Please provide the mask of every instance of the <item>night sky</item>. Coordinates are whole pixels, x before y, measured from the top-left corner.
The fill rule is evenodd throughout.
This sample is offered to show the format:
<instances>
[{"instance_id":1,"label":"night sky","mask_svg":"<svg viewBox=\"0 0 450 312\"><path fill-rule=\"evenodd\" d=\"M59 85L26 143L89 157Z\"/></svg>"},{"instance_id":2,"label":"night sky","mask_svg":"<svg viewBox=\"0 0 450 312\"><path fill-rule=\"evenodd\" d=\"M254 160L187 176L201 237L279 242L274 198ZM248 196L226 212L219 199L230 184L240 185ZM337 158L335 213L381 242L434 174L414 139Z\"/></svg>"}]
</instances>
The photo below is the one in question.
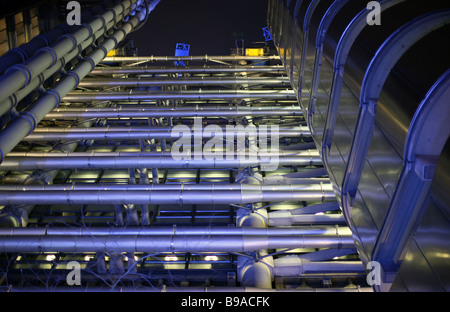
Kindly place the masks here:
<instances>
[{"instance_id":1,"label":"night sky","mask_svg":"<svg viewBox=\"0 0 450 312\"><path fill-rule=\"evenodd\" d=\"M190 55L230 55L230 49L235 47L235 38L243 38L246 46L253 42L264 42L264 38L262 28L267 26L267 0L161 0L149 17L145 25L137 31L128 36L133 40L140 56L155 55L174 55L176 43L185 43L190 44Z\"/></svg>"}]
</instances>

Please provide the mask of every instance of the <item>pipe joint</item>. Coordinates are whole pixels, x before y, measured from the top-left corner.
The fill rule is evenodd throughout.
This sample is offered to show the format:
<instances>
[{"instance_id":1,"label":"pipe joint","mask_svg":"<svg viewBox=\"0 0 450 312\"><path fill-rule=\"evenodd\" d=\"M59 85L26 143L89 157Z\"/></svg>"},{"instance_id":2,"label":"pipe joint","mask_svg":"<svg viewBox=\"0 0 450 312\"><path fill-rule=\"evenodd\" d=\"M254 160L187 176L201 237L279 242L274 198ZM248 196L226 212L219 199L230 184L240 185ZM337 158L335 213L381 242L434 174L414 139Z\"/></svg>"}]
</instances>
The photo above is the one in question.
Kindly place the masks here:
<instances>
[{"instance_id":1,"label":"pipe joint","mask_svg":"<svg viewBox=\"0 0 450 312\"><path fill-rule=\"evenodd\" d=\"M49 47L44 47L40 49L39 48L38 53L41 52L49 54L52 58L52 62L50 66L50 67L55 65L58 59L58 56L56 52L53 48Z\"/></svg>"},{"instance_id":2,"label":"pipe joint","mask_svg":"<svg viewBox=\"0 0 450 312\"><path fill-rule=\"evenodd\" d=\"M73 51L77 48L78 42L77 44L77 40L73 34L67 33L69 34L64 34L64 35L60 37L63 38L67 38L71 40L73 45L72 44L72 48L68 53L74 52Z\"/></svg>"},{"instance_id":3,"label":"pipe joint","mask_svg":"<svg viewBox=\"0 0 450 312\"><path fill-rule=\"evenodd\" d=\"M24 76L25 80L25 82L22 88L20 89L22 89L28 85L32 78L32 73L29 67L23 64L15 64L6 70L5 73L6 74L11 71L17 71L21 72Z\"/></svg>"},{"instance_id":4,"label":"pipe joint","mask_svg":"<svg viewBox=\"0 0 450 312\"><path fill-rule=\"evenodd\" d=\"M27 111L22 111L24 112L20 112L19 116L21 116L18 118L22 118L25 119L28 123L29 121L30 126L30 130L28 134L28 135L32 133L36 127L37 123L37 121L35 117L31 112Z\"/></svg>"},{"instance_id":5,"label":"pipe joint","mask_svg":"<svg viewBox=\"0 0 450 312\"><path fill-rule=\"evenodd\" d=\"M51 89L46 91L46 94L48 94L54 97L56 101L54 108L58 107L58 106L61 101L61 97L59 93L53 89Z\"/></svg>"}]
</instances>

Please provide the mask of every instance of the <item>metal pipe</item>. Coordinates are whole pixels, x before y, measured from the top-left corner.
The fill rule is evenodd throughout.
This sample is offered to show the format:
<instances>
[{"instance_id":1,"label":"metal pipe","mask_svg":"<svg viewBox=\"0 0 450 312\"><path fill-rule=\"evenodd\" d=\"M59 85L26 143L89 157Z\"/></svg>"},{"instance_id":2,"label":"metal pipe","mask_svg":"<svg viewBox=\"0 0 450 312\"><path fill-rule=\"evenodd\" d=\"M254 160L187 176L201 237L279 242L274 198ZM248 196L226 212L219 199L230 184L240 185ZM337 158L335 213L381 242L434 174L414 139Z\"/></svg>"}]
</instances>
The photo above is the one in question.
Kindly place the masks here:
<instances>
[{"instance_id":1,"label":"metal pipe","mask_svg":"<svg viewBox=\"0 0 450 312\"><path fill-rule=\"evenodd\" d=\"M169 117L232 117L255 116L302 116L303 112L297 106L287 106L281 107L277 106L271 107L225 107L217 105L218 106L206 106L166 108L139 108L133 109L120 107L114 108L87 108L83 109L65 108L58 108L46 114L43 118L50 119L107 118L127 118L136 117L147 118L156 117L154 118Z\"/></svg>"},{"instance_id":2,"label":"metal pipe","mask_svg":"<svg viewBox=\"0 0 450 312\"><path fill-rule=\"evenodd\" d=\"M69 169L94 169L105 168L114 169L137 168L239 168L258 166L303 166L322 165L319 154L307 150L293 153L288 153L272 151L266 152L252 152L241 154L238 152L219 152L217 151L213 154L192 153L178 154L151 152L109 152L105 153L101 152L93 152L45 153L32 152L28 153L9 153L0 165L0 170L30 170Z\"/></svg>"},{"instance_id":3,"label":"metal pipe","mask_svg":"<svg viewBox=\"0 0 450 312\"><path fill-rule=\"evenodd\" d=\"M103 14L94 18L90 23L84 24L80 27L72 34L68 36L63 36L49 47L42 48L32 57L25 62L21 64L10 67L7 72L0 77L0 102L4 100L18 90L27 85L29 81L51 66L62 57L77 48L78 45L89 38L92 34L100 30L113 19L119 20L131 11L132 6L136 4L137 0L125 0L111 9L113 10L108 10ZM104 28L104 33L108 30Z\"/></svg>"},{"instance_id":4,"label":"metal pipe","mask_svg":"<svg viewBox=\"0 0 450 312\"><path fill-rule=\"evenodd\" d=\"M289 277L287 276L297 277L309 274L347 274L352 273L367 274L361 261L328 261L318 262L302 261L301 257L297 256L286 256L274 260L275 265L274 270L274 275L279 276Z\"/></svg>"},{"instance_id":5,"label":"metal pipe","mask_svg":"<svg viewBox=\"0 0 450 312\"><path fill-rule=\"evenodd\" d=\"M271 289L251 287L163 287L159 288L153 287L117 287L113 288L101 287L76 287L72 286L68 287L43 287L39 288L29 287L16 287L12 286L8 288L8 292L31 292L29 291L38 292L209 292L236 292L240 293L245 292L321 292L371 292L374 290L370 287L361 287L357 286L352 288L304 288L300 289L296 288L282 289Z\"/></svg>"},{"instance_id":6,"label":"metal pipe","mask_svg":"<svg viewBox=\"0 0 450 312\"><path fill-rule=\"evenodd\" d=\"M274 236L222 235L212 236L196 235L180 236L176 235L154 236L79 236L44 236L21 236L19 241L15 236L0 236L0 252L64 252L69 253L92 252L152 252L156 253L167 252L251 252L264 249L323 248L351 248L355 246L352 237L320 236Z\"/></svg>"},{"instance_id":7,"label":"metal pipe","mask_svg":"<svg viewBox=\"0 0 450 312\"><path fill-rule=\"evenodd\" d=\"M198 85L202 86L217 85L255 84L270 85L289 85L289 80L285 77L274 78L262 77L184 77L177 78L160 78L156 79L142 78L112 78L108 79L92 78L86 78L80 81L79 87L110 87L114 86L127 87L131 87L135 88L153 86L180 85Z\"/></svg>"},{"instance_id":8,"label":"metal pipe","mask_svg":"<svg viewBox=\"0 0 450 312\"><path fill-rule=\"evenodd\" d=\"M270 66L204 66L172 67L149 67L145 66L127 67L97 67L91 71L91 75L133 75L138 74L142 75L151 74L159 74L163 73L167 74L176 73L231 73L254 72L267 72L284 73L284 67L279 65L272 65Z\"/></svg>"},{"instance_id":9,"label":"metal pipe","mask_svg":"<svg viewBox=\"0 0 450 312\"><path fill-rule=\"evenodd\" d=\"M127 190L119 191L112 189L100 189L94 184L90 190L88 185L84 186L86 190L78 190L78 185L56 185L42 186L39 191L33 186L26 187L28 191L18 190L0 191L0 205L29 204L42 204L46 205L59 204L66 204L70 205L77 204L162 204L172 205L193 204L243 204L265 202L300 201L323 201L335 199L334 191L316 185L305 187L296 185L284 186L273 185L267 186L243 184L229 185L229 189L215 189L217 184L202 185L202 189L198 190L194 185L171 185L168 190L164 185L157 184L149 185L146 190ZM65 190L54 190L59 187Z\"/></svg>"},{"instance_id":10,"label":"metal pipe","mask_svg":"<svg viewBox=\"0 0 450 312\"><path fill-rule=\"evenodd\" d=\"M151 226L134 227L128 226L126 227L36 227L12 228L0 228L0 236L42 236L44 235L51 236L145 236L178 235L182 236L197 235L236 235L259 236L278 236L319 235L343 237L350 237L352 234L348 227L328 226L303 226L258 228L246 226L239 227L223 226L216 226L212 227L208 226Z\"/></svg>"},{"instance_id":11,"label":"metal pipe","mask_svg":"<svg viewBox=\"0 0 450 312\"><path fill-rule=\"evenodd\" d=\"M287 89L285 90L183 90L167 92L129 91L112 91L90 92L85 91L81 92L78 91L70 92L62 99L64 102L109 101L131 101L136 100L140 101L153 100L176 99L181 99L190 100L194 99L198 100L205 99L230 99L253 98L278 99L296 99L295 94L292 90Z\"/></svg>"},{"instance_id":12,"label":"metal pipe","mask_svg":"<svg viewBox=\"0 0 450 312\"><path fill-rule=\"evenodd\" d=\"M191 61L206 61L204 62L213 61L229 61L252 60L280 60L280 57L278 55L266 56L239 56L235 55L217 56L210 56L206 55L202 56L155 56L138 56L116 57L106 57L102 62L106 63L117 62L130 62L134 63L141 62L146 62L169 61L184 61L182 62Z\"/></svg>"},{"instance_id":13,"label":"metal pipe","mask_svg":"<svg viewBox=\"0 0 450 312\"><path fill-rule=\"evenodd\" d=\"M176 131L175 132L173 127L150 127L140 126L118 127L111 127L78 128L74 127L69 128L41 127L36 128L33 133L24 138L23 141L48 141L71 140L126 140L149 139L178 139L186 134ZM281 127L277 130L270 130L270 135L281 137L310 137L310 130L305 126L292 127ZM188 126L191 131L192 137L200 137L205 138L214 137L213 132L195 131L192 126ZM233 129L234 136L245 135L239 131ZM256 134L258 135L260 128L256 127Z\"/></svg>"},{"instance_id":14,"label":"metal pipe","mask_svg":"<svg viewBox=\"0 0 450 312\"><path fill-rule=\"evenodd\" d=\"M275 211L269 213L269 226L285 226L305 224L339 224L341 225L346 224L345 219L342 214L323 214L325 215L308 214L294 215L289 212L291 211Z\"/></svg>"},{"instance_id":15,"label":"metal pipe","mask_svg":"<svg viewBox=\"0 0 450 312\"><path fill-rule=\"evenodd\" d=\"M48 91L36 102L27 110L22 112L6 126L0 134L0 160L2 161L5 155L11 151L24 137L31 133L39 122L60 103L62 97L75 88L81 79L85 77L106 55L112 49L120 42L124 39L127 34L139 23L142 13L138 13L131 18L105 40L76 66L73 70L69 71L59 82L56 87ZM0 79L0 90L5 86ZM6 97L1 97L4 99L11 94L8 91ZM3 74L2 78L8 76ZM120 4L119 8L124 8ZM42 68L41 72L46 69ZM111 14L111 11L107 11Z\"/></svg>"}]
</instances>

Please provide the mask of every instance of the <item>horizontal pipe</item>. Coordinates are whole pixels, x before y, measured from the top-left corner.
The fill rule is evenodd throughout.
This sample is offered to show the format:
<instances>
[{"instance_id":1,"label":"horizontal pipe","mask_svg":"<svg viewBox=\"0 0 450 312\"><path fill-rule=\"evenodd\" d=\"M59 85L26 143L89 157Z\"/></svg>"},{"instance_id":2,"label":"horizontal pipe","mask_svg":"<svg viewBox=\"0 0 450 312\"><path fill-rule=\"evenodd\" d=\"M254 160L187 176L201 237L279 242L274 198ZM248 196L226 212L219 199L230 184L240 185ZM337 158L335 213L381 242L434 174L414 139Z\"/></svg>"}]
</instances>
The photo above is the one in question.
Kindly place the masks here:
<instances>
[{"instance_id":1,"label":"horizontal pipe","mask_svg":"<svg viewBox=\"0 0 450 312\"><path fill-rule=\"evenodd\" d=\"M239 168L259 166L268 169L269 167L275 169L281 166L309 166L322 164L320 156L308 150L296 153L260 152L247 153L240 155L234 152L228 154L224 152L208 155L197 154L197 153L178 155L167 153L149 152L79 152L57 153L41 153L37 152L23 153L9 153L0 165L0 170L36 170L65 169L116 169L141 168Z\"/></svg>"},{"instance_id":2,"label":"horizontal pipe","mask_svg":"<svg viewBox=\"0 0 450 312\"><path fill-rule=\"evenodd\" d=\"M347 224L342 214L323 214L325 215L309 214L293 215L288 211L274 211L269 213L269 226L285 226L305 224Z\"/></svg>"},{"instance_id":3,"label":"horizontal pipe","mask_svg":"<svg viewBox=\"0 0 450 312\"><path fill-rule=\"evenodd\" d=\"M367 292L373 292L372 287L360 287L356 286L351 288L306 288L272 289L249 287L173 287L163 287L159 288L153 287L117 287L113 288L101 287L77 287L73 286L67 287L43 287L39 288L33 287L20 287L8 286L8 292L31 292L29 291L37 292L209 292L236 292L240 293L247 292L321 292Z\"/></svg>"},{"instance_id":4,"label":"horizontal pipe","mask_svg":"<svg viewBox=\"0 0 450 312\"><path fill-rule=\"evenodd\" d=\"M111 78L107 79L95 78L86 78L79 82L79 87L130 87L137 88L142 87L176 85L194 85L199 86L208 85L231 85L250 84L273 85L289 85L289 80L285 77L276 78L258 77L235 77L231 78L227 77L181 77L177 78L159 78L155 79L143 78Z\"/></svg>"},{"instance_id":5,"label":"horizontal pipe","mask_svg":"<svg viewBox=\"0 0 450 312\"><path fill-rule=\"evenodd\" d=\"M295 92L292 90L284 89L286 90L198 90L185 90L165 92L132 91L105 91L97 92L77 91L69 92L63 99L63 101L68 102L105 101L128 101L137 100L142 101L172 99L198 100L205 99L230 99L253 98L278 99L296 99Z\"/></svg>"},{"instance_id":6,"label":"horizontal pipe","mask_svg":"<svg viewBox=\"0 0 450 312\"><path fill-rule=\"evenodd\" d=\"M132 11L132 7L136 5L136 0L130 1L122 1L110 10L105 10L105 13L94 18L87 24L81 25L74 33L69 36L62 36L49 47L43 48L37 52L25 62L19 65L13 66L0 77L0 102L4 100L21 88L27 85L29 81L37 76L71 51L77 48L78 45L89 38L94 33L103 28L106 33L105 24L115 19L120 20Z\"/></svg>"},{"instance_id":7,"label":"horizontal pipe","mask_svg":"<svg viewBox=\"0 0 450 312\"><path fill-rule=\"evenodd\" d=\"M167 74L178 73L231 73L254 72L267 72L284 73L285 71L283 66L279 65L274 65L270 66L204 66L172 67L149 67L145 66L127 67L97 67L90 73L93 75L112 75L139 74L143 75L148 74L158 74L163 73Z\"/></svg>"},{"instance_id":8,"label":"horizontal pipe","mask_svg":"<svg viewBox=\"0 0 450 312\"><path fill-rule=\"evenodd\" d=\"M221 186L222 188L228 186L228 189L214 189L219 184L203 184L200 189L194 185L181 184L168 186L156 184L148 185L146 189L133 190L132 188L119 191L113 188L107 189L100 189L95 184L90 186L86 185L51 185L39 187L35 186L29 186L11 190L0 191L0 205L31 204L41 204L45 205L60 204L70 205L75 204L88 204L99 205L111 204L115 205L136 204L165 204L169 205L196 204L205 204L209 205L222 204L244 204L260 202L305 201L325 201L335 199L335 194L329 187L322 185L303 186L295 185L272 185L230 184ZM2 185L3 190L8 186ZM86 189L79 190L80 186Z\"/></svg>"},{"instance_id":9,"label":"horizontal pipe","mask_svg":"<svg viewBox=\"0 0 450 312\"><path fill-rule=\"evenodd\" d=\"M320 262L308 261L304 261L298 256L287 256L285 257L277 258L274 262L274 275L279 276L289 277L287 276L297 277L310 274L345 274L354 273L367 274L361 261L324 261Z\"/></svg>"},{"instance_id":10,"label":"horizontal pipe","mask_svg":"<svg viewBox=\"0 0 450 312\"><path fill-rule=\"evenodd\" d=\"M175 132L173 127L147 127L143 126L117 127L111 127L106 127L79 128L73 127L67 128L45 127L37 127L34 132L23 139L25 141L48 141L71 140L126 140L149 139L178 139L186 134L176 131ZM307 126L299 126L297 127L281 127L276 131L271 130L269 135L281 137L310 137L311 134ZM194 131L193 127L190 127L192 137L199 137L208 138L214 136L212 132ZM244 134L234 130L235 135ZM260 127L258 127L255 132L258 135Z\"/></svg>"},{"instance_id":11,"label":"horizontal pipe","mask_svg":"<svg viewBox=\"0 0 450 312\"><path fill-rule=\"evenodd\" d=\"M297 235L322 235L351 236L351 230L347 227L323 226L283 227L275 228L259 228L243 226L244 227L218 226L213 227L205 226L162 226L132 227L128 226L126 227L37 227L13 228L0 228L0 236L41 236L45 235L50 236L106 236L136 236L179 235L183 236L194 235L254 235L259 236L263 235L272 236Z\"/></svg>"},{"instance_id":12,"label":"horizontal pipe","mask_svg":"<svg viewBox=\"0 0 450 312\"><path fill-rule=\"evenodd\" d=\"M85 118L136 118L185 117L232 117L255 116L302 116L303 114L299 107L293 106L275 107L238 107L207 106L203 107L150 108L137 108L133 109L120 107L114 108L81 108L77 109L69 108L58 108L46 114L45 119L62 119L66 118L70 119Z\"/></svg>"},{"instance_id":13,"label":"horizontal pipe","mask_svg":"<svg viewBox=\"0 0 450 312\"><path fill-rule=\"evenodd\" d=\"M251 60L278 60L281 58L277 55L267 56L239 56L235 55L215 56L210 56L206 55L202 56L155 56L134 56L122 57L107 57L103 59L102 63L117 62L145 62L168 61L228 61Z\"/></svg>"},{"instance_id":14,"label":"horizontal pipe","mask_svg":"<svg viewBox=\"0 0 450 312\"><path fill-rule=\"evenodd\" d=\"M168 235L148 236L144 235L136 236L92 236L44 235L42 236L21 236L19 241L15 236L0 236L0 252L64 252L69 253L92 252L153 252L158 253L167 252L251 252L264 249L325 248L354 248L354 242L351 236L339 237L335 235L329 236L307 236L301 235L297 236L231 235L213 235L209 236L199 235L178 236Z\"/></svg>"}]
</instances>

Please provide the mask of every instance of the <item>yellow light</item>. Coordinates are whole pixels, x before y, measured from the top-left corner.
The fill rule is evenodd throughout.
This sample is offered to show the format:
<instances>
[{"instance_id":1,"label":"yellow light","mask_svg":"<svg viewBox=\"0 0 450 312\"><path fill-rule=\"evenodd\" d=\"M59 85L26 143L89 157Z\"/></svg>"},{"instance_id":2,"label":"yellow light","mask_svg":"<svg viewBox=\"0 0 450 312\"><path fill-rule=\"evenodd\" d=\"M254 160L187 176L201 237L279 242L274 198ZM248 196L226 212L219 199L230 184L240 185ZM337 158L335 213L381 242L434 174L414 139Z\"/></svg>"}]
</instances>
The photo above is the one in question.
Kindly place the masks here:
<instances>
[{"instance_id":1,"label":"yellow light","mask_svg":"<svg viewBox=\"0 0 450 312\"><path fill-rule=\"evenodd\" d=\"M218 261L219 259L217 256L213 255L209 255L205 257L205 260L208 261Z\"/></svg>"},{"instance_id":2,"label":"yellow light","mask_svg":"<svg viewBox=\"0 0 450 312\"><path fill-rule=\"evenodd\" d=\"M51 261L55 260L56 256L51 254L46 256L46 261Z\"/></svg>"},{"instance_id":3,"label":"yellow light","mask_svg":"<svg viewBox=\"0 0 450 312\"><path fill-rule=\"evenodd\" d=\"M264 56L264 49L262 48L246 48L246 56Z\"/></svg>"},{"instance_id":4,"label":"yellow light","mask_svg":"<svg viewBox=\"0 0 450 312\"><path fill-rule=\"evenodd\" d=\"M165 256L164 260L167 261L176 261L179 259L174 255L168 255L166 256Z\"/></svg>"}]
</instances>

